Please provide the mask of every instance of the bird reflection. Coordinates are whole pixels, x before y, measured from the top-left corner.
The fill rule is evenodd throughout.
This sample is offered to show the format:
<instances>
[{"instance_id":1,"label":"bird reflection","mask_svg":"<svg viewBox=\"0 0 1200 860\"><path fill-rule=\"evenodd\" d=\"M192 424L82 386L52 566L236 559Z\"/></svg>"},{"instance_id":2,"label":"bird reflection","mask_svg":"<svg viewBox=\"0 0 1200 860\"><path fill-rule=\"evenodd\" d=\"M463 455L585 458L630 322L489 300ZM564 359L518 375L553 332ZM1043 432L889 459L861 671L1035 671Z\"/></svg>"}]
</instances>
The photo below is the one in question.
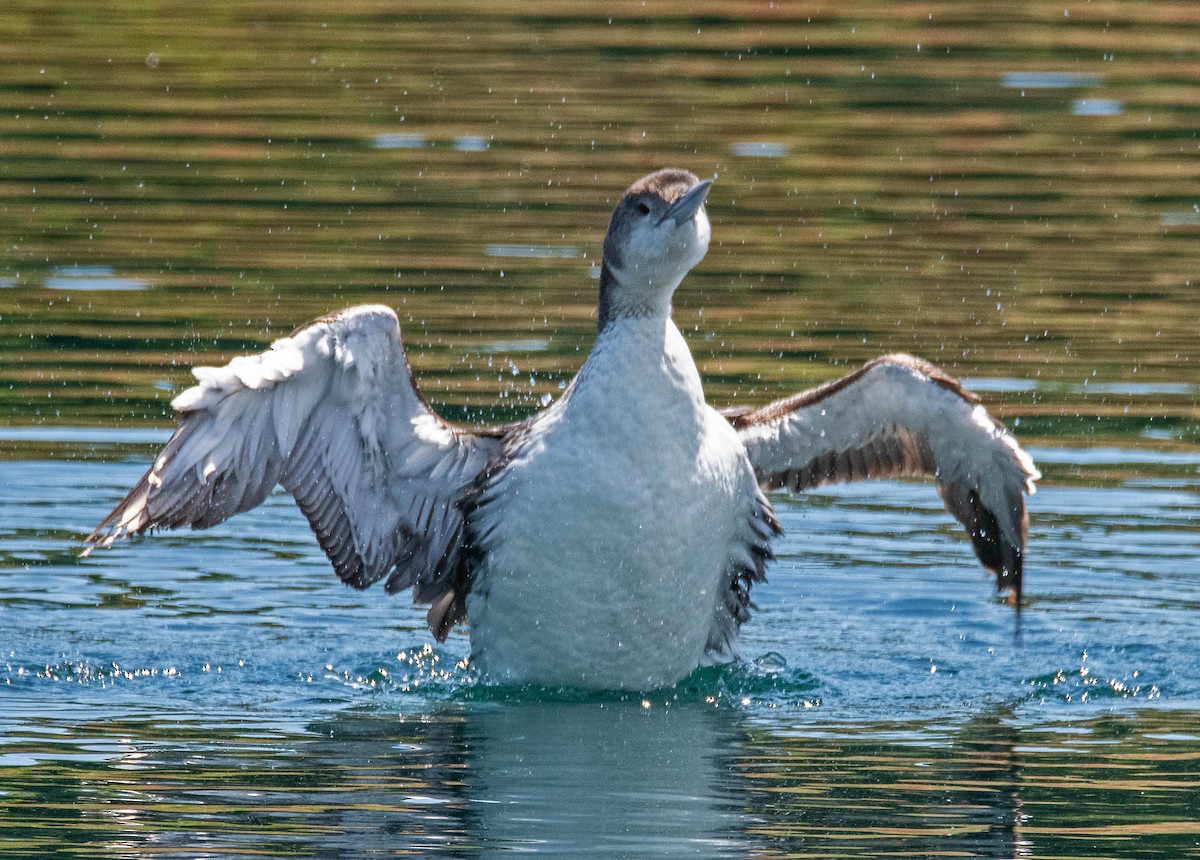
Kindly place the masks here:
<instances>
[{"instance_id":1,"label":"bird reflection","mask_svg":"<svg viewBox=\"0 0 1200 860\"><path fill-rule=\"evenodd\" d=\"M396 852L488 857L517 851L558 857L935 856L1026 857L1049 841L1044 819L1034 836L1024 829L1023 795L1041 788L1027 776L1019 724L1003 709L983 712L965 721L851 725L843 721L821 724L819 711L768 727L728 701L621 698L554 700L485 695L429 706L417 713L348 712L308 727L220 742L149 732L126 742L137 754L136 782L113 780L111 773L84 779L83 785L122 785L119 796L92 798L83 804L98 811L82 821L103 829L108 844L125 852L151 846L160 855L192 856L202 846L220 845L227 853L258 852L264 845L315 856L363 856ZM71 785L51 790L57 797L79 792L76 775Z\"/></svg>"},{"instance_id":2,"label":"bird reflection","mask_svg":"<svg viewBox=\"0 0 1200 860\"><path fill-rule=\"evenodd\" d=\"M320 758L328 754L344 774L343 787L363 801L340 810L337 843L353 833L355 853L396 848L395 835L411 848L473 850L485 855L516 850L560 856L630 857L655 856L721 857L744 856L757 840L748 831L733 762L746 737L740 713L699 702L650 702L635 698L582 701L481 701L450 706L434 716L410 720L391 717L349 718L321 727Z\"/></svg>"}]
</instances>

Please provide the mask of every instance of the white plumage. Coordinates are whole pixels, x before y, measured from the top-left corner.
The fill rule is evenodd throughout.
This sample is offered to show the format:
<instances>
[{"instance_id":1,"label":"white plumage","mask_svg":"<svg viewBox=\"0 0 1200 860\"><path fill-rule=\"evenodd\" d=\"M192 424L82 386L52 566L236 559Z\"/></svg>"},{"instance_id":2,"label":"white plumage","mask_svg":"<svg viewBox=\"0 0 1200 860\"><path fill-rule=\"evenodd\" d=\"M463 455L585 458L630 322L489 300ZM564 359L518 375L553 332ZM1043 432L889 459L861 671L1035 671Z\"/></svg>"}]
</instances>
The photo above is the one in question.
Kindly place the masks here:
<instances>
[{"instance_id":1,"label":"white plumage","mask_svg":"<svg viewBox=\"0 0 1200 860\"><path fill-rule=\"evenodd\" d=\"M473 520L484 552L466 606L479 667L489 676L515 680L537 677L540 683L647 688L674 683L702 662L713 630L722 626L720 595L731 566L753 535L745 533L758 504L757 483L730 424L704 403L700 380L682 337L672 324L652 316L605 328L576 385L513 444L505 466L473 504ZM645 420L646 403L654 403L653 420Z\"/></svg>"},{"instance_id":2,"label":"white plumage","mask_svg":"<svg viewBox=\"0 0 1200 860\"><path fill-rule=\"evenodd\" d=\"M412 587L416 601L430 603L430 628L441 639L455 622L469 619L474 659L487 676L514 682L642 689L674 684L703 662L733 658L739 626L749 617L751 586L762 579L778 524L760 488L805 489L825 482L914 474L932 474L949 510L966 526L981 560L1019 605L1025 542L1025 498L1039 476L1030 459L970 393L941 371L910 356L887 356L838 381L758 409L716 411L706 404L696 366L670 315L671 294L708 248L709 224L702 205L710 185L683 171L665 170L640 179L620 199L606 236L598 341L561 400L525 422L472 434L445 423L424 402L412 379L395 314L383 306L361 306L316 320L258 356L237 357L223 368L196 368L197 383L174 400L181 426L148 472L89 538L95 546L154 528L207 527L260 503L277 483L294 495L340 577L358 588L383 580L389 593Z\"/></svg>"}]
</instances>

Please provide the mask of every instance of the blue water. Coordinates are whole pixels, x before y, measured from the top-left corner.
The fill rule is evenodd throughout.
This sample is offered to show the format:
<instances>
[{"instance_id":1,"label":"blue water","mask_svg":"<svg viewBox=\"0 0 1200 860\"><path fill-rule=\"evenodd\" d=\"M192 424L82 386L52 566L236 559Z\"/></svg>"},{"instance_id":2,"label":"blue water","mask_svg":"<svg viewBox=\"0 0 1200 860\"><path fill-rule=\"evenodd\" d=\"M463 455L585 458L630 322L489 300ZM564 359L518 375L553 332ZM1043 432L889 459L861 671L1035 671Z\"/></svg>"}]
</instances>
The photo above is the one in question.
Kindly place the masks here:
<instances>
[{"instance_id":1,"label":"blue water","mask_svg":"<svg viewBox=\"0 0 1200 860\"><path fill-rule=\"evenodd\" d=\"M759 611L743 631L743 663L699 671L674 689L635 696L490 686L467 668L468 639L460 629L438 646L425 629L423 610L377 590L354 591L338 583L290 498L278 493L259 509L205 533L165 533L79 558L80 540L147 466L151 432L53 430L49 458L0 461L0 607L4 628L0 722L0 788L18 814L4 848L33 856L71 844L116 846L131 856L166 841L183 857L205 849L255 857L277 849L317 855L407 850L487 855L492 850L595 856L730 856L824 846L866 857L955 846L969 856L1025 856L1082 849L1055 824L1039 836L1009 800L1042 793L1051 818L1069 819L1081 802L1113 806L1111 777L1094 758L1143 770L1162 798L1121 815L1161 822L1148 856L1180 856L1192 838L1172 806L1196 797L1171 762L1190 762L1200 747L1200 551L1196 457L1120 449L1034 449L1043 470L1085 480L1047 480L1032 499L1027 601L1019 619L997 596L929 484L885 481L775 499L785 531L769 581L754 592ZM978 783L994 758L1020 758L980 800ZM1100 769L1065 787L1053 775L1084 755ZM32 811L49 803L96 814L49 813L58 835L47 839ZM862 802L885 809L880 819L854 812ZM927 779L944 780L943 795L918 789ZM1087 830L1092 847L1113 836ZM1138 476L1105 481L1135 464Z\"/></svg>"},{"instance_id":2,"label":"blue water","mask_svg":"<svg viewBox=\"0 0 1200 860\"><path fill-rule=\"evenodd\" d=\"M1129 450L1033 449L1044 470L1085 480L1047 481L1032 500L1027 600L1019 619L997 596L929 485L888 481L775 500L785 532L768 583L756 589L757 613L743 631L744 662L699 671L672 690L630 695L491 686L467 669L468 637L457 630L443 646L432 643L421 609L379 590L355 591L338 583L291 500L278 493L259 509L204 533L160 534L79 559L80 540L149 464L146 431L90 433L81 428L52 432L54 457L0 462L0 611L4 625L0 703L0 787L14 815L0 846L15 856L99 849L114 855L311 855L413 852L476 856L513 852L592 856L767 856L830 852L859 856L927 855L951 848L966 856L1093 856L1097 848L1129 846L1098 820L1069 835L1081 809L1130 826L1150 820L1160 828L1139 856L1187 856L1194 845L1190 765L1200 747L1200 551L1196 457ZM1122 807L1129 784L1142 787L1140 805ZM1137 463L1140 476L1103 480Z\"/></svg>"},{"instance_id":3,"label":"blue water","mask_svg":"<svg viewBox=\"0 0 1200 860\"><path fill-rule=\"evenodd\" d=\"M743 664L700 673L672 696L725 698L743 708L817 706L826 717L870 719L963 713L998 704L1036 713L1157 700L1197 707L1200 588L1195 456L1159 456L1160 463L1177 466L1178 476L1128 481L1107 489L1047 485L1032 498L1027 603L1019 619L995 594L930 485L880 481L776 500L784 530L768 583L755 590L758 611L743 632ZM280 491L260 509L207 532L164 533L78 559L79 541L140 475L147 458L132 454L114 462L11 461L1 463L4 578L0 584L7 636L5 678L11 694L35 700L43 696L146 707L158 702L253 703L257 709L288 711L298 699L319 709L365 706L406 711L463 696L486 696L465 663L468 637L460 629L443 646L431 643L422 609L378 589L358 592L338 583L291 499ZM1123 452L1034 450L1044 466L1121 462Z\"/></svg>"}]
</instances>

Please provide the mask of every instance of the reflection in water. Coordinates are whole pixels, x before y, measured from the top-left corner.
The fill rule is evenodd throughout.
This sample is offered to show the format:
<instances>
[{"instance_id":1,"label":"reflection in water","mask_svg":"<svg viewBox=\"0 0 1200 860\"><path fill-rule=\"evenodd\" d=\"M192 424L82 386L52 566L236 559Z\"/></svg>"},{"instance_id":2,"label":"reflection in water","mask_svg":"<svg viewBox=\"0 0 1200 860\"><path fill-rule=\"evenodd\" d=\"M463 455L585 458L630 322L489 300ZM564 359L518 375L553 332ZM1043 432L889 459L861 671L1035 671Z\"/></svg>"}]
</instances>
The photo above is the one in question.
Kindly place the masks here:
<instances>
[{"instance_id":1,"label":"reflection in water","mask_svg":"<svg viewBox=\"0 0 1200 860\"><path fill-rule=\"evenodd\" d=\"M460 151L469 152L478 152L488 149L490 145L488 141L483 137L470 135L464 135L456 138L453 142L454 148Z\"/></svg>"},{"instance_id":2,"label":"reflection in water","mask_svg":"<svg viewBox=\"0 0 1200 860\"><path fill-rule=\"evenodd\" d=\"M497 257L524 258L537 258L550 259L557 258L570 259L579 255L578 249L572 246L545 246L492 244L485 247L485 252L488 256Z\"/></svg>"},{"instance_id":3,"label":"reflection in water","mask_svg":"<svg viewBox=\"0 0 1200 860\"><path fill-rule=\"evenodd\" d=\"M1101 86L1104 82L1103 76L1098 74L1067 72L1027 71L1025 72L1006 72L1002 77L1003 86L1014 89L1051 89L1074 88L1092 88Z\"/></svg>"},{"instance_id":4,"label":"reflection in water","mask_svg":"<svg viewBox=\"0 0 1200 860\"><path fill-rule=\"evenodd\" d=\"M942 856L1009 858L1034 856L1032 843L1022 833L1024 822L1020 734L1003 712L987 712L963 725L912 734L906 726L879 726L851 734L845 727L801 738L758 737L749 773L757 790L753 803L768 818L761 831L782 854L793 845L827 841L847 856L925 857Z\"/></svg>"},{"instance_id":5,"label":"reflection in water","mask_svg":"<svg viewBox=\"0 0 1200 860\"><path fill-rule=\"evenodd\" d=\"M1123 110L1123 104L1119 100L1109 99L1078 99L1072 102L1071 109L1072 114L1079 116L1119 116Z\"/></svg>"},{"instance_id":6,"label":"reflection in water","mask_svg":"<svg viewBox=\"0 0 1200 860\"><path fill-rule=\"evenodd\" d=\"M1163 227L1200 227L1200 206L1191 211L1181 212L1174 212L1164 213L1161 218Z\"/></svg>"},{"instance_id":7,"label":"reflection in water","mask_svg":"<svg viewBox=\"0 0 1200 860\"><path fill-rule=\"evenodd\" d=\"M55 267L44 279L44 288L51 290L110 291L122 292L137 291L148 289L149 285L144 281L133 278L118 277L111 266L77 266Z\"/></svg>"},{"instance_id":8,"label":"reflection in water","mask_svg":"<svg viewBox=\"0 0 1200 860\"><path fill-rule=\"evenodd\" d=\"M780 3L761 16L711 0L661 4L653 14L636 1L591 18L564 4L537 13L513 3L414 2L383 16L366 0L327 4L306 0L260 14L202 4L165 15L139 5L98 20L80 0L17 0L0 9L7 50L0 58L0 148L7 170L0 185L0 343L23 357L0 365L0 411L17 422L168 424L164 385L185 385L187 363L223 363L320 314L361 301L397 306L422 390L453 419L496 423L526 415L575 373L594 334L595 286L589 279L614 196L650 168L673 163L719 179L709 200L715 247L677 296L677 320L690 338L714 404L755 404L840 375L843 367L889 351L915 352L957 374L1036 386L996 390L988 402L1030 442L1067 438L1079 446L1100 437L1166 448L1196 441L1195 396L1137 389L1169 382L1196 388L1193 118L1188 107L1200 81L1200 65L1178 51L1195 29L1189 16L1134 2L1068 18L1039 2L1012 9L1000 41L990 6L858 2L822 10ZM504 377L476 360L476 346L550 328L555 335L534 376ZM84 296L80 280L51 274L72 267L112 267ZM117 58L131 25L145 44ZM1082 390L1085 381L1133 386L1119 392Z\"/></svg>"},{"instance_id":9,"label":"reflection in water","mask_svg":"<svg viewBox=\"0 0 1200 860\"><path fill-rule=\"evenodd\" d=\"M787 156L789 151L787 144L771 142L756 142L745 141L732 143L731 148L732 154L743 157L781 158Z\"/></svg>"},{"instance_id":10,"label":"reflection in water","mask_svg":"<svg viewBox=\"0 0 1200 860\"><path fill-rule=\"evenodd\" d=\"M760 839L750 832L759 816L747 813L732 763L745 737L740 715L701 704L643 706L640 701L544 702L529 700L454 705L408 719L393 715L341 715L312 727L304 736L252 733L235 742L211 746L185 726L180 735L167 724L128 726L133 737L117 743L83 743L102 752L76 767L75 777L59 781L54 774L68 755L43 759L45 799L55 795L82 806L82 819L71 828L82 839L104 834L110 850L187 855L194 850L258 851L264 844L303 854L356 856L413 851L489 856L513 852L596 857L743 857ZM20 772L0 761L0 776Z\"/></svg>"},{"instance_id":11,"label":"reflection in water","mask_svg":"<svg viewBox=\"0 0 1200 860\"><path fill-rule=\"evenodd\" d=\"M104 845L110 854L188 856L206 852L236 855L361 856L410 852L478 857L515 853L597 857L1013 857L1194 856L1194 762L1200 751L1194 713L1150 712L1024 727L1002 708L963 722L830 725L790 719L771 727L737 710L676 702L523 700L518 698L448 703L421 714L341 713L305 728L241 721L223 723L218 741L196 715L148 714L136 720L36 719L21 727L6 722L0 773L11 824L0 835L0 848L33 854L72 845Z\"/></svg>"},{"instance_id":12,"label":"reflection in water","mask_svg":"<svg viewBox=\"0 0 1200 860\"><path fill-rule=\"evenodd\" d=\"M665 705L633 700L602 703L503 703L471 709L467 717L467 759L463 778L478 804L474 810L481 843L490 849L534 849L552 856L587 855L601 857L746 856L754 841L744 831L747 823L740 781L731 777L733 756L741 745L743 734L737 714L700 703Z\"/></svg>"},{"instance_id":13,"label":"reflection in water","mask_svg":"<svg viewBox=\"0 0 1200 860\"><path fill-rule=\"evenodd\" d=\"M392 133L380 133L374 137L372 143L376 148L385 149L419 148L425 146L427 142L424 135L417 133Z\"/></svg>"}]
</instances>

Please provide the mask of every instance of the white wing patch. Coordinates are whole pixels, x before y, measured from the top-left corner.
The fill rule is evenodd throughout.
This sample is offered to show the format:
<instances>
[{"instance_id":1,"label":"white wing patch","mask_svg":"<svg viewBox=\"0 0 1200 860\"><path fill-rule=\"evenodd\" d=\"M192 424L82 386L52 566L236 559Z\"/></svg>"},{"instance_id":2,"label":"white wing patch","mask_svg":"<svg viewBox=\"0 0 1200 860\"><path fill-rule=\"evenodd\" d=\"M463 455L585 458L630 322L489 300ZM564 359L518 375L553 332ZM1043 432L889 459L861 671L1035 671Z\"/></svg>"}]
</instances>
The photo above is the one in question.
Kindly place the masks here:
<instances>
[{"instance_id":1,"label":"white wing patch","mask_svg":"<svg viewBox=\"0 0 1200 860\"><path fill-rule=\"evenodd\" d=\"M499 446L499 439L461 432L439 419L422 399L413 382L394 311L384 306L360 306L314 321L259 355L235 358L223 367L198 367L193 372L199 383L174 399L180 426L145 476L88 539L92 546L107 546L119 538L158 528L205 528L259 504L280 482L297 500L340 578L360 589L383 579L389 593L415 586L417 599L431 600L443 590L435 569L446 545L462 523L454 500Z\"/></svg>"}]
</instances>

